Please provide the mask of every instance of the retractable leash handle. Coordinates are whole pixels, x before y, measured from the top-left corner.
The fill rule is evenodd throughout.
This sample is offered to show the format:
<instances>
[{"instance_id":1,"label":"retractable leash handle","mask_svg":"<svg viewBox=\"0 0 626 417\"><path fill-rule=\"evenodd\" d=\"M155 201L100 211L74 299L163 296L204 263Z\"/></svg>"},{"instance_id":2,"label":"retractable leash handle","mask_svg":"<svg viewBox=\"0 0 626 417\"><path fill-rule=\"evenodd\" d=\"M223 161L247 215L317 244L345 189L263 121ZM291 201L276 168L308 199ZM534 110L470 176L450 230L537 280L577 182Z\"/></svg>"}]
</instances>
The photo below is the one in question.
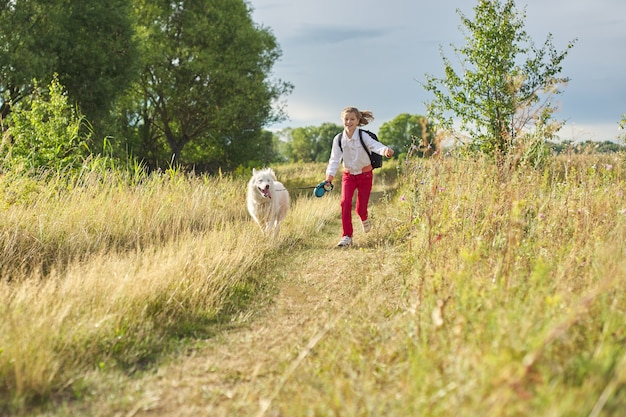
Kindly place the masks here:
<instances>
[{"instance_id":1,"label":"retractable leash handle","mask_svg":"<svg viewBox=\"0 0 626 417\"><path fill-rule=\"evenodd\" d=\"M314 195L319 198L323 196L326 192L332 191L334 187L332 183L326 181L322 181L315 187L314 191Z\"/></svg>"}]
</instances>

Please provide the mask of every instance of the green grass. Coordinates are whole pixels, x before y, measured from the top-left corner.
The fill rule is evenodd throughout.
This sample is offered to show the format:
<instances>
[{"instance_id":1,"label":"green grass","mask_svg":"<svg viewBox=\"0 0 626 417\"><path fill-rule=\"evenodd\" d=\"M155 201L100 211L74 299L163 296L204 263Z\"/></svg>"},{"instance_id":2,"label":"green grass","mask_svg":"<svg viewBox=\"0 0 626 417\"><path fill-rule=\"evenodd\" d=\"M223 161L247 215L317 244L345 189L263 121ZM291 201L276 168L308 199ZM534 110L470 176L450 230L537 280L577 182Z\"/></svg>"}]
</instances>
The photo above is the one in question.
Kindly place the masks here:
<instances>
[{"instance_id":1,"label":"green grass","mask_svg":"<svg viewBox=\"0 0 626 417\"><path fill-rule=\"evenodd\" d=\"M120 174L83 173L78 180L0 176L0 317L0 412L27 415L35 410L80 408L87 397L94 403L93 392L111 392L117 377L136 378L181 354L251 313L270 304L285 277L296 272L322 281L342 270L336 297L345 301L321 333L309 334L310 349L288 347L275 367L280 370L259 393L266 403L260 415L319 416L577 415L617 416L626 405L626 259L623 238L626 234L626 163L623 155L604 157L584 155L551 159L543 170L520 169L506 178L488 160L421 159L396 167L389 163L377 173L371 215L376 228L349 251L320 248L330 227L337 228L339 187L324 199L310 196L323 174L324 164L274 167L280 180L293 192L293 207L277 240L265 242L245 211L245 177L193 177L174 172L130 179ZM115 405L127 411L134 407L120 399ZM94 407L104 408L111 400L99 399ZM259 411L254 401L247 411Z\"/></svg>"}]
</instances>

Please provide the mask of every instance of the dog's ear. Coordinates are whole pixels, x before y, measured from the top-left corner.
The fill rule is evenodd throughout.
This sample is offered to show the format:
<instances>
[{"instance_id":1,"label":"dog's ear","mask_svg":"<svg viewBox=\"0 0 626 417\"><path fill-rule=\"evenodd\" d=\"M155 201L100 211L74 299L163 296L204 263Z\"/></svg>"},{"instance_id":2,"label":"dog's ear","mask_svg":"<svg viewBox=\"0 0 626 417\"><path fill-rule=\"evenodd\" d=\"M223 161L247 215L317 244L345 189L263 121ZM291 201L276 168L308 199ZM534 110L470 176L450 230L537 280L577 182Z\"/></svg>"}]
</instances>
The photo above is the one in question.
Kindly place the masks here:
<instances>
[{"instance_id":1,"label":"dog's ear","mask_svg":"<svg viewBox=\"0 0 626 417\"><path fill-rule=\"evenodd\" d=\"M274 172L270 167L269 172L271 175L274 181L278 181L277 180L276 176Z\"/></svg>"},{"instance_id":2,"label":"dog's ear","mask_svg":"<svg viewBox=\"0 0 626 417\"><path fill-rule=\"evenodd\" d=\"M256 170L257 169L253 168L252 173L254 176L256 174Z\"/></svg>"}]
</instances>

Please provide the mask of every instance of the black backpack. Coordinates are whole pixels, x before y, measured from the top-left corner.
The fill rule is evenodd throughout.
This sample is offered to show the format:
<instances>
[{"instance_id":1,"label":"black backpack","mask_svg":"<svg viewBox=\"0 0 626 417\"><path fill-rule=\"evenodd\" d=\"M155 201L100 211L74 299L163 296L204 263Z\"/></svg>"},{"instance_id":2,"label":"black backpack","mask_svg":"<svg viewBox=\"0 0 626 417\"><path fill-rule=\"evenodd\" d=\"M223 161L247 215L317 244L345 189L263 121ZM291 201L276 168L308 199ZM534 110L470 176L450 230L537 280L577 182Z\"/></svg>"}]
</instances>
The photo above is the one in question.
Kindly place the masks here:
<instances>
[{"instance_id":1,"label":"black backpack","mask_svg":"<svg viewBox=\"0 0 626 417\"><path fill-rule=\"evenodd\" d=\"M371 162L372 168L382 168L382 159L383 161L382 155L376 154L378 153L370 152L366 146L363 140L361 132L365 132L369 134L372 138L378 142L378 139L376 134L370 131L362 129L359 129L359 138L362 145L365 150L369 156ZM341 141L341 133L337 135L338 137L338 143L341 150L343 152Z\"/></svg>"}]
</instances>

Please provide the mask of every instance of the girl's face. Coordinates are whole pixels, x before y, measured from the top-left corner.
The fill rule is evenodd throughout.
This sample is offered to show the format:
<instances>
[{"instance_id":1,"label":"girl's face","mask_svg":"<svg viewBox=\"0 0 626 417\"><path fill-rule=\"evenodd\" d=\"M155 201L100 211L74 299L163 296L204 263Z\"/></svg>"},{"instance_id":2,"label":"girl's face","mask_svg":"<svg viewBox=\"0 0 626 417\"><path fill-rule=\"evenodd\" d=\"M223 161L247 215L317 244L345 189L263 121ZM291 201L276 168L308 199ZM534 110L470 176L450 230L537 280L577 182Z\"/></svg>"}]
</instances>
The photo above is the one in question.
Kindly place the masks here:
<instances>
[{"instance_id":1,"label":"girl's face","mask_svg":"<svg viewBox=\"0 0 626 417\"><path fill-rule=\"evenodd\" d=\"M344 114L343 122L344 128L348 130L348 132L353 132L356 127L357 127L358 123L357 115L353 112L349 112Z\"/></svg>"}]
</instances>

